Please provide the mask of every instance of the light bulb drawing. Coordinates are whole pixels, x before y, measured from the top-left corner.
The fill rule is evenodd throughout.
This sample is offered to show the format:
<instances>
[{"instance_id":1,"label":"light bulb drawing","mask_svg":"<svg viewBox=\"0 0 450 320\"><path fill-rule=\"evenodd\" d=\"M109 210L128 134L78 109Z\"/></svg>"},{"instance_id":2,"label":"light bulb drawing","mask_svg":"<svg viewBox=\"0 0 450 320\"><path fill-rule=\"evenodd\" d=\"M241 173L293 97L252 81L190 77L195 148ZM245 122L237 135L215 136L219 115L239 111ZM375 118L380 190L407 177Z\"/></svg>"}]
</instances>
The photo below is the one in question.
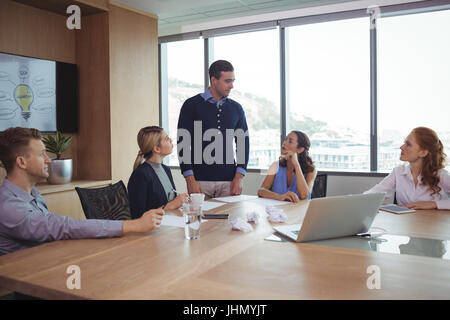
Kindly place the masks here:
<instances>
[{"instance_id":1,"label":"light bulb drawing","mask_svg":"<svg viewBox=\"0 0 450 320\"><path fill-rule=\"evenodd\" d=\"M33 91L32 90L28 85L24 84L20 84L15 88L14 93L14 98L17 104L21 107L22 111L21 113L22 117L26 120L28 120L31 114L30 110L30 106L32 103L34 99Z\"/></svg>"},{"instance_id":2,"label":"light bulb drawing","mask_svg":"<svg viewBox=\"0 0 450 320\"><path fill-rule=\"evenodd\" d=\"M56 130L56 62L52 61L0 53L0 131L17 126L31 128L36 128L42 131L47 131L51 132Z\"/></svg>"}]
</instances>

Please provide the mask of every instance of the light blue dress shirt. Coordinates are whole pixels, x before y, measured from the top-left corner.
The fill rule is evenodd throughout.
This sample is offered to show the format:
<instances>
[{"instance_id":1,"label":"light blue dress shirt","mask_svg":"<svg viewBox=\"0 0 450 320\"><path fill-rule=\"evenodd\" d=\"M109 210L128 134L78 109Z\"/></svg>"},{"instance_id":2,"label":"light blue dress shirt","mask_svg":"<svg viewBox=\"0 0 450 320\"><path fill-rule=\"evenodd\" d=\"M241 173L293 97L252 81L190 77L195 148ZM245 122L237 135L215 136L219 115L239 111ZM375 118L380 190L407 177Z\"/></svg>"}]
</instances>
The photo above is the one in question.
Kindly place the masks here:
<instances>
[{"instance_id":1,"label":"light blue dress shirt","mask_svg":"<svg viewBox=\"0 0 450 320\"><path fill-rule=\"evenodd\" d=\"M2 255L35 246L50 241L69 239L96 238L114 237L122 235L122 221L88 219L90 220L77 220L55 214L49 212L45 200L34 186L30 194L6 179L0 187L0 255Z\"/></svg>"}]
</instances>

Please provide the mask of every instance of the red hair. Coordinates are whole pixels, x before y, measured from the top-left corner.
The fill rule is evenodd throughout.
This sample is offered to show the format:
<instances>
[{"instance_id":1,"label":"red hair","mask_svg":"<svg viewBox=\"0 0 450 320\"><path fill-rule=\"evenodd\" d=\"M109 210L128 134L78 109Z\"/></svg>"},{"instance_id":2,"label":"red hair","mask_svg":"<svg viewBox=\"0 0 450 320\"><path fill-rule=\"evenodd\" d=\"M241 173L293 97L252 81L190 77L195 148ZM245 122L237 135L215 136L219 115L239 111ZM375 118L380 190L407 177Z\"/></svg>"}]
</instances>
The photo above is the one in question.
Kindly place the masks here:
<instances>
[{"instance_id":1,"label":"red hair","mask_svg":"<svg viewBox=\"0 0 450 320\"><path fill-rule=\"evenodd\" d=\"M439 174L439 170L445 168L446 158L443 145L436 132L431 129L424 127L416 127L412 132L418 145L424 150L428 151L427 156L423 158L422 175L422 182L430 187L432 195L441 191L441 189L438 185L440 181Z\"/></svg>"}]
</instances>

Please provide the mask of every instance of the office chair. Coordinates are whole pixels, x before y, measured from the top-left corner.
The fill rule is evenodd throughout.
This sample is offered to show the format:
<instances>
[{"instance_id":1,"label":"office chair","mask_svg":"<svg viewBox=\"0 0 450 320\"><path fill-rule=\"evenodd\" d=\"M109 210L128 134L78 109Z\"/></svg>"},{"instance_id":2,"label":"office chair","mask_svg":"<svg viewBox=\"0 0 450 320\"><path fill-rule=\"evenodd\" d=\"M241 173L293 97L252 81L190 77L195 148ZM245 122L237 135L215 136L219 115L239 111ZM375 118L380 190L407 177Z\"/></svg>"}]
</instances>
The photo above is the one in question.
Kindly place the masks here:
<instances>
[{"instance_id":1,"label":"office chair","mask_svg":"<svg viewBox=\"0 0 450 320\"><path fill-rule=\"evenodd\" d=\"M122 180L106 187L89 189L77 187L75 189L80 199L84 213L87 219L125 220L131 220L131 213L128 199L127 190Z\"/></svg>"},{"instance_id":2,"label":"office chair","mask_svg":"<svg viewBox=\"0 0 450 320\"><path fill-rule=\"evenodd\" d=\"M313 189L311 196L311 199L316 198L326 197L327 185L327 174L323 173L318 173L314 182Z\"/></svg>"}]
</instances>

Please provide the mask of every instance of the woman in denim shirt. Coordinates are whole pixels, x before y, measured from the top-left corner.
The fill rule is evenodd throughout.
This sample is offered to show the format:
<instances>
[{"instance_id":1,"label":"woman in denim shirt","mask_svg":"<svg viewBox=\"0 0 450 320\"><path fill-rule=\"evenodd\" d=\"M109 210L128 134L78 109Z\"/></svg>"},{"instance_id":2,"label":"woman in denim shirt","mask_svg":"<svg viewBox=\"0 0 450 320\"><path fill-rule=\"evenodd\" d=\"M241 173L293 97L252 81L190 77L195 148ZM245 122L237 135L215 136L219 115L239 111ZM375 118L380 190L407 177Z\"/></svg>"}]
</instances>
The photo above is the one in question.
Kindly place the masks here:
<instances>
[{"instance_id":1,"label":"woman in denim shirt","mask_svg":"<svg viewBox=\"0 0 450 320\"><path fill-rule=\"evenodd\" d=\"M310 143L309 139L305 133L298 131L292 131L286 138L282 146L280 160L275 162L270 166L268 174L264 180L258 192L258 196L261 197L294 202L305 199L310 199L314 182L317 172L309 153Z\"/></svg>"}]
</instances>

